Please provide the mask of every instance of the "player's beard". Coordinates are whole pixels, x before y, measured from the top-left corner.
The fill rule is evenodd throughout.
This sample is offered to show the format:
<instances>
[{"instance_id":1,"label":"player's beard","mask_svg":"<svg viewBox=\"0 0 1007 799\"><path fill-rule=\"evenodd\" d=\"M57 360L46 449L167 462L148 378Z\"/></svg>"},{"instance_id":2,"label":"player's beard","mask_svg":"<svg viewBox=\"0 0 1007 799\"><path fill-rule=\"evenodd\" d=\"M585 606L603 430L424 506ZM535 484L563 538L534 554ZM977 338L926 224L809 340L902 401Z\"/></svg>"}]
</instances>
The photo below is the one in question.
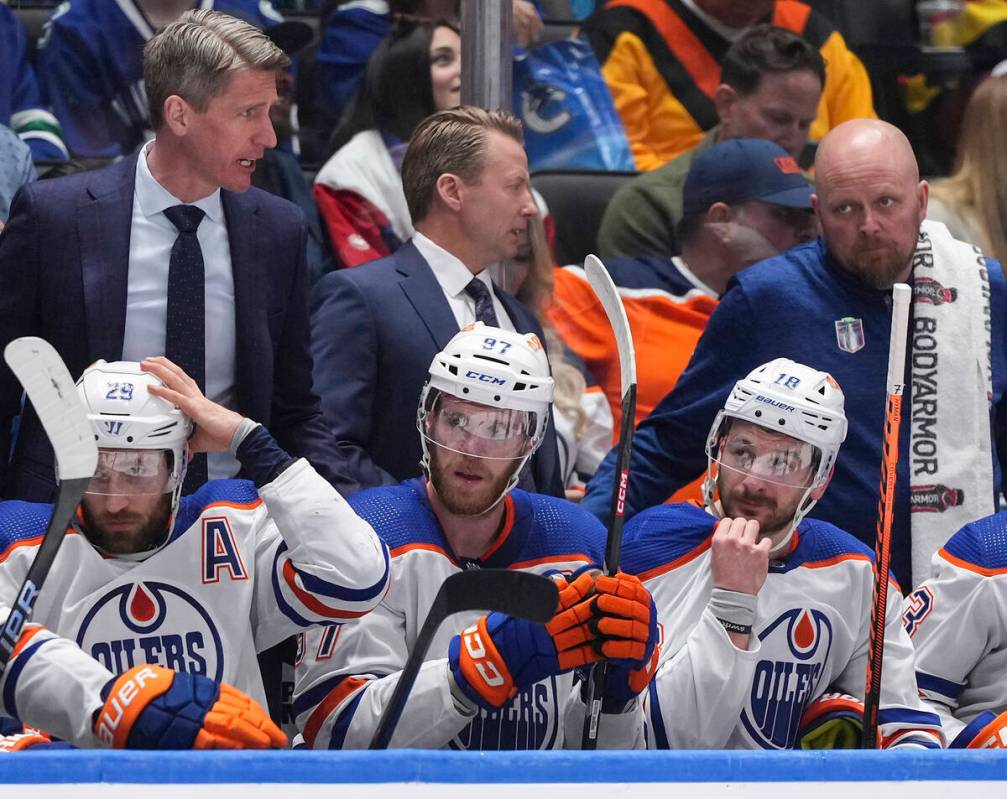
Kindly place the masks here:
<instances>
[{"instance_id":1,"label":"player's beard","mask_svg":"<svg viewBox=\"0 0 1007 799\"><path fill-rule=\"evenodd\" d=\"M99 550L110 555L126 555L142 553L155 549L164 542L169 532L168 523L170 517L172 494L166 493L160 499L157 505L145 522L142 522L142 515L128 510L115 514L101 513L96 519L89 511L86 504L82 503L81 507L84 523L83 532L90 543ZM112 521L135 521L141 525L136 532L128 534L112 532L103 527L103 523Z\"/></svg>"},{"instance_id":2,"label":"player's beard","mask_svg":"<svg viewBox=\"0 0 1007 799\"><path fill-rule=\"evenodd\" d=\"M724 516L728 518L755 518L752 514L748 514L738 509L742 502L757 506L762 510L760 517L755 519L759 522L759 538L773 537L781 533L789 533L796 511L795 507L782 508L772 497L747 492L741 487L737 487L726 497L721 495L720 501Z\"/></svg>"},{"instance_id":3,"label":"player's beard","mask_svg":"<svg viewBox=\"0 0 1007 799\"><path fill-rule=\"evenodd\" d=\"M493 509L498 504L519 461L511 461L512 468L507 470L502 475L495 476L481 464L484 459L449 452L447 458L443 458L440 446L432 445L430 455L431 482L441 502L450 513L461 516L481 516ZM458 477L452 474L456 469L483 477L480 484L465 490ZM446 465L445 460L451 461Z\"/></svg>"}]
</instances>

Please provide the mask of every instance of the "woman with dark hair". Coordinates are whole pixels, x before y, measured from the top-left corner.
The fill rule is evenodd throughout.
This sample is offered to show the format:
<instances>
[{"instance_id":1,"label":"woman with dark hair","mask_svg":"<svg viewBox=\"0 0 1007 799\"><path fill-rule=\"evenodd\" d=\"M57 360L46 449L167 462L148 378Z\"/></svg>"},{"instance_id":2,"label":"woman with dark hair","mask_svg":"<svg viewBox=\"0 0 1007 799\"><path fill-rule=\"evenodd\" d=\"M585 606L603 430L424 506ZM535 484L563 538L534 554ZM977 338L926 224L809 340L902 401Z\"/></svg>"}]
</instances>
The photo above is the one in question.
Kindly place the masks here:
<instances>
[{"instance_id":1,"label":"woman with dark hair","mask_svg":"<svg viewBox=\"0 0 1007 799\"><path fill-rule=\"evenodd\" d=\"M400 21L371 56L360 88L343 122L333 134L334 153L317 174L313 192L341 265L354 266L390 254L414 233L398 172L409 136L420 121L432 113L459 105L461 80L460 39L456 26L442 19L431 24Z\"/></svg>"},{"instance_id":2,"label":"woman with dark hair","mask_svg":"<svg viewBox=\"0 0 1007 799\"><path fill-rule=\"evenodd\" d=\"M318 102L324 112L338 120L348 106L362 78L368 59L380 41L390 33L394 19L401 15L415 15L428 20L457 17L460 12L460 0L329 0L320 16L320 42L316 57L320 82ZM526 48L539 39L543 24L538 12L539 0L512 0L515 43Z\"/></svg>"}]
</instances>

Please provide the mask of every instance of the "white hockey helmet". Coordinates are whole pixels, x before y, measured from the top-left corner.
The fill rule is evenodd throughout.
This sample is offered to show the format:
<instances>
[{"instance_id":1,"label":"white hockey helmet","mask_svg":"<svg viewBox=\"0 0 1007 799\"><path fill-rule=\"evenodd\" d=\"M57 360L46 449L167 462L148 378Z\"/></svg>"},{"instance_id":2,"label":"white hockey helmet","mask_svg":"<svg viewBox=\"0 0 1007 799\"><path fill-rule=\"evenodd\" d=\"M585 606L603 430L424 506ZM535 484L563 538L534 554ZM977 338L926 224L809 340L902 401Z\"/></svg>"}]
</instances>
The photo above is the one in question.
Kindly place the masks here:
<instances>
[{"instance_id":1,"label":"white hockey helmet","mask_svg":"<svg viewBox=\"0 0 1007 799\"><path fill-rule=\"evenodd\" d=\"M426 474L430 473L430 443L474 457L518 461L504 494L516 485L520 470L542 442L549 420L554 385L544 348L536 335L516 333L476 322L459 332L431 362L428 379L422 391L417 416L423 454L421 464ZM442 399L445 395L482 406L489 412L482 420L473 417L464 430L453 424L459 435L451 440L437 440L434 421L443 404ZM480 446L466 447L465 438L478 442ZM497 450L490 442L495 440L507 445ZM512 445L516 437L522 438L519 446Z\"/></svg>"},{"instance_id":2,"label":"white hockey helmet","mask_svg":"<svg viewBox=\"0 0 1007 799\"><path fill-rule=\"evenodd\" d=\"M148 385L162 386L159 378L141 370L139 363L122 361L109 363L99 360L84 371L76 385L88 419L92 425L99 450L99 470L88 489L88 493L172 493L171 520L176 512L188 459L188 440L193 428L191 420L173 404L148 392ZM159 454L166 451L171 453L170 471L166 481L157 485L155 490L144 489L153 485L146 477L152 477L150 469L135 456L131 459L120 458L121 464L114 461L113 454L101 450L128 450ZM134 490L122 487L125 483L118 481L114 489L103 484L108 472L127 473L134 477Z\"/></svg>"},{"instance_id":3,"label":"white hockey helmet","mask_svg":"<svg viewBox=\"0 0 1007 799\"><path fill-rule=\"evenodd\" d=\"M734 468L722 460L722 444L732 419L743 420L807 444L808 465L815 467L811 477L799 483L789 482L780 460L772 455L760 463L758 458L742 469L768 481L805 489L792 523L794 529L816 503L809 495L828 480L847 432L843 391L831 375L785 358L778 358L756 368L734 386L722 410L717 414L707 439L708 471L702 488L707 509L716 514L715 497L717 477L721 468Z\"/></svg>"}]
</instances>

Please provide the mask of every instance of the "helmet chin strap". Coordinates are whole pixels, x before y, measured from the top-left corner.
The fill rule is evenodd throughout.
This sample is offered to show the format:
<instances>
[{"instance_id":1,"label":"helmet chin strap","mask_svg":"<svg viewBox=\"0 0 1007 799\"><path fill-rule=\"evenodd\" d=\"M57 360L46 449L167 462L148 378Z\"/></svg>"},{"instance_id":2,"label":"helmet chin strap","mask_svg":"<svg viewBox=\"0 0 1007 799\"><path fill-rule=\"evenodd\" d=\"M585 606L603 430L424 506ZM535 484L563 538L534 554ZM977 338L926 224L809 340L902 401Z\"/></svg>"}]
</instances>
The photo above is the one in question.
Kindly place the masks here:
<instances>
[{"instance_id":1,"label":"helmet chin strap","mask_svg":"<svg viewBox=\"0 0 1007 799\"><path fill-rule=\"evenodd\" d=\"M797 506L797 510L789 524L789 531L778 543L774 544L769 553L770 557L785 553L799 525L818 501L810 498L811 493L818 485L813 482L804 492ZM718 518L724 518L724 512L719 499L715 498L716 484L719 473L716 462L708 454L708 465L707 474L702 487L705 508L710 513Z\"/></svg>"}]
</instances>

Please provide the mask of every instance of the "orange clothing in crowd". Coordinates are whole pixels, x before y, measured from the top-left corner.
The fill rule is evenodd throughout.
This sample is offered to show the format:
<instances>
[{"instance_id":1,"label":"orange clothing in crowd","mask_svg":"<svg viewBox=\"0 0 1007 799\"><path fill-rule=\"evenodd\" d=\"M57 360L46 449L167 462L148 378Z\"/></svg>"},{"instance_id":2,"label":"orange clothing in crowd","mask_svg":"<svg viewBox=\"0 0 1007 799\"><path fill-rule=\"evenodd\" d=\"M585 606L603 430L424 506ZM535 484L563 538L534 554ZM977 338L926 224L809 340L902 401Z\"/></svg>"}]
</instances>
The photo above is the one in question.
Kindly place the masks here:
<instances>
[{"instance_id":1,"label":"orange clothing in crowd","mask_svg":"<svg viewBox=\"0 0 1007 799\"><path fill-rule=\"evenodd\" d=\"M718 301L716 293L696 278L680 258L615 259L606 263L623 301L633 337L637 364L637 405L634 426L646 417L675 385L690 359L694 349ZM568 266L556 269L553 302L547 313L565 344L583 359L608 399L617 431L621 422L621 376L616 341L600 302L590 286L582 267ZM698 481L675 494L675 501L700 498Z\"/></svg>"},{"instance_id":2,"label":"orange clothing in crowd","mask_svg":"<svg viewBox=\"0 0 1007 799\"><path fill-rule=\"evenodd\" d=\"M720 81L721 63L731 43L680 0L609 0L604 9L586 22L584 28L594 48L629 139L637 170L653 170L695 145L718 121L712 99ZM826 18L803 3L792 0L777 0L770 22L800 35L819 50L827 65L826 80L818 111L809 134L812 141L819 141L832 127L852 118L875 117L869 78L863 63L848 48L842 36Z\"/></svg>"}]
</instances>

